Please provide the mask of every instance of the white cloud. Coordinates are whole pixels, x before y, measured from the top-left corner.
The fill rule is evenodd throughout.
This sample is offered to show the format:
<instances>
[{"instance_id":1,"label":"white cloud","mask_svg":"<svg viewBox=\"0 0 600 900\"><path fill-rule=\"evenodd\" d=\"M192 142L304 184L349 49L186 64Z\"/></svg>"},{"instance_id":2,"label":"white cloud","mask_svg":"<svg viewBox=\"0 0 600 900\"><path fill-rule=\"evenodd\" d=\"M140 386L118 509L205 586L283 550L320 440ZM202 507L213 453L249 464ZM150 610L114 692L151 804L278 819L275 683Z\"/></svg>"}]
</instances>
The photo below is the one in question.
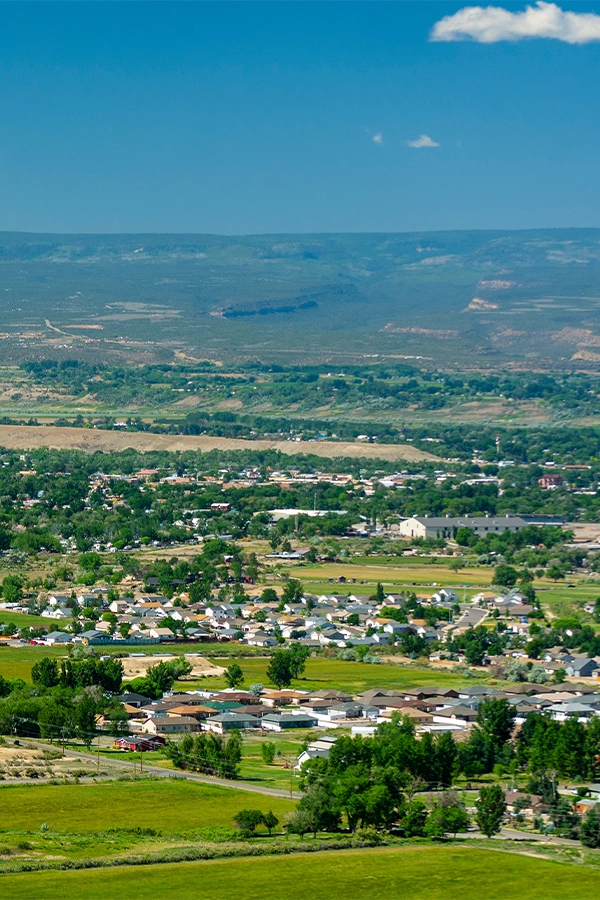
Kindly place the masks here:
<instances>
[{"instance_id":1,"label":"white cloud","mask_svg":"<svg viewBox=\"0 0 600 900\"><path fill-rule=\"evenodd\" d=\"M515 12L499 7L466 7L453 14L443 18L435 24L430 34L430 40L447 42L472 40L481 43L490 43L537 38L553 39L572 44L583 44L600 41L600 16L593 13L580 13L564 11L554 3L538 0L534 6L527 6L524 11Z\"/></svg>"},{"instance_id":2,"label":"white cloud","mask_svg":"<svg viewBox=\"0 0 600 900\"><path fill-rule=\"evenodd\" d=\"M382 134L383 133L379 132L373 136L372 140L377 144L383 144L383 139Z\"/></svg>"},{"instance_id":3,"label":"white cloud","mask_svg":"<svg viewBox=\"0 0 600 900\"><path fill-rule=\"evenodd\" d=\"M418 149L425 148L435 148L441 145L426 134L422 134L416 140L410 141L406 141L406 143L409 147Z\"/></svg>"}]
</instances>

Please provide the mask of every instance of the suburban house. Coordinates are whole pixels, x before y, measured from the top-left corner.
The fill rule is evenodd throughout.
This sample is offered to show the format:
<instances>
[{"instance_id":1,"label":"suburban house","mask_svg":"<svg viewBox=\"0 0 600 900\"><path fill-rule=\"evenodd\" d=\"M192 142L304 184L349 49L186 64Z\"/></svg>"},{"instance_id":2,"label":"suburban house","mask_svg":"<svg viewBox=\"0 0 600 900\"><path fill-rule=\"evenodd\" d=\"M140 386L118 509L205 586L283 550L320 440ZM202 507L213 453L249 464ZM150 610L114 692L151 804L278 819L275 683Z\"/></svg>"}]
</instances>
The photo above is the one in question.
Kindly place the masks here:
<instances>
[{"instance_id":1,"label":"suburban house","mask_svg":"<svg viewBox=\"0 0 600 900\"><path fill-rule=\"evenodd\" d=\"M566 674L572 677L590 677L598 668L598 664L594 659L586 657L578 657L569 662L565 668Z\"/></svg>"},{"instance_id":2,"label":"suburban house","mask_svg":"<svg viewBox=\"0 0 600 900\"><path fill-rule=\"evenodd\" d=\"M200 731L201 727L196 718L189 716L156 716L145 721L141 728L143 732L156 735L159 734L179 734Z\"/></svg>"},{"instance_id":3,"label":"suburban house","mask_svg":"<svg viewBox=\"0 0 600 900\"><path fill-rule=\"evenodd\" d=\"M259 719L251 715L232 712L228 712L214 716L204 722L203 726L205 730L212 731L219 734L223 734L229 731L259 728L262 725Z\"/></svg>"}]
</instances>

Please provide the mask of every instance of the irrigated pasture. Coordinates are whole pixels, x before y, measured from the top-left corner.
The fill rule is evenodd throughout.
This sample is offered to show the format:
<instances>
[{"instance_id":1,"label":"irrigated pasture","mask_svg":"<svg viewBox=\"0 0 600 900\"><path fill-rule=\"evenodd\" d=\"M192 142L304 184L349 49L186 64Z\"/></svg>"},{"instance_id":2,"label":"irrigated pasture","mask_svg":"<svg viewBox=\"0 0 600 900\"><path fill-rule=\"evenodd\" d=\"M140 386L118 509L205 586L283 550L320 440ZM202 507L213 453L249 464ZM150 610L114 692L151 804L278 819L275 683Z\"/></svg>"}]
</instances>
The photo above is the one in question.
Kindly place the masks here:
<instances>
[{"instance_id":1,"label":"irrigated pasture","mask_svg":"<svg viewBox=\"0 0 600 900\"><path fill-rule=\"evenodd\" d=\"M419 848L366 850L258 858L231 859L206 862L76 871L32 873L0 876L0 892L13 900L46 900L65 896L72 900L112 900L119 896L167 896L172 900L195 900L199 897L209 897L213 900L262 900L267 895L272 900L312 900L317 897L341 900L350 896L381 900L408 898L412 900L484 900L597 900L600 877L597 871L523 856L464 847L428 847Z\"/></svg>"}]
</instances>

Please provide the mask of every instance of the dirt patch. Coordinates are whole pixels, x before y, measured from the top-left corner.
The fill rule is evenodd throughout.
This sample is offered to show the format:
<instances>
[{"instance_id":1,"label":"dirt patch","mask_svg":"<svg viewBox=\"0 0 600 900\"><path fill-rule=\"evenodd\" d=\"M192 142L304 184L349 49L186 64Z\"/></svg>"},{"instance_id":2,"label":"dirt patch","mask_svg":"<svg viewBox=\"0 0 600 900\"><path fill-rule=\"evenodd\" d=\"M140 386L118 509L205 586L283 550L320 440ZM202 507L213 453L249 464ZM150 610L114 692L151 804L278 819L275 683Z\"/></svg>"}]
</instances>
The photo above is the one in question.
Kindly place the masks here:
<instances>
[{"instance_id":1,"label":"dirt patch","mask_svg":"<svg viewBox=\"0 0 600 900\"><path fill-rule=\"evenodd\" d=\"M344 457L418 461L425 460L437 461L439 457L411 446L398 444L377 444L341 442L327 442L250 440L223 438L204 435L199 436L183 435L163 435L140 432L127 433L95 429L46 426L20 426L0 425L0 446L9 449L32 449L44 447L55 449L70 449L88 452L134 449L144 452L162 450L173 452L191 450L206 452L213 450L233 451L238 450L250 450L263 451L273 449L287 455L308 454L328 458Z\"/></svg>"},{"instance_id":2,"label":"dirt patch","mask_svg":"<svg viewBox=\"0 0 600 900\"><path fill-rule=\"evenodd\" d=\"M145 677L148 668L156 664L164 659L164 657L142 657L126 658L122 660L125 678ZM186 659L192 666L191 678L212 677L216 677L222 675L225 669L215 665L203 656L195 655L186 655Z\"/></svg>"}]
</instances>

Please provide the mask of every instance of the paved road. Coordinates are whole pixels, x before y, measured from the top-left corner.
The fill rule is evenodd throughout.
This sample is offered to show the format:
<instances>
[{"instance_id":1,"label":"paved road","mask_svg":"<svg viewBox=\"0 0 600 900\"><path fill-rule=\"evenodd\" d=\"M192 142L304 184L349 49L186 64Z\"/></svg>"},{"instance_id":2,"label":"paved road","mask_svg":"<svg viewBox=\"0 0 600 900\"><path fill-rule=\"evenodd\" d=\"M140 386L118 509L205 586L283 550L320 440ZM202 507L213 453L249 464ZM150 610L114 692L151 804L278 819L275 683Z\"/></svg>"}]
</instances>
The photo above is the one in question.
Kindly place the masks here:
<instances>
[{"instance_id":1,"label":"paved road","mask_svg":"<svg viewBox=\"0 0 600 900\"><path fill-rule=\"evenodd\" d=\"M218 778L182 770L168 769L143 763L142 767L143 773L164 778L172 778L237 789L269 796L299 800L303 794L295 791L277 789L258 784L253 784L248 782ZM131 773L134 765L139 774L139 755L133 754L123 759L100 757L101 766L105 771L107 767L114 766L121 771L125 770ZM69 749L68 756L97 763L97 754L90 752L76 751ZM20 739L21 746L25 744L48 750L48 744L30 739ZM17 783L32 781L39 783L39 779L26 779L20 778Z\"/></svg>"},{"instance_id":2,"label":"paved road","mask_svg":"<svg viewBox=\"0 0 600 900\"><path fill-rule=\"evenodd\" d=\"M455 624L461 627L476 627L483 622L483 621L488 615L488 611L477 607L473 607L465 610L460 617L456 619Z\"/></svg>"}]
</instances>

